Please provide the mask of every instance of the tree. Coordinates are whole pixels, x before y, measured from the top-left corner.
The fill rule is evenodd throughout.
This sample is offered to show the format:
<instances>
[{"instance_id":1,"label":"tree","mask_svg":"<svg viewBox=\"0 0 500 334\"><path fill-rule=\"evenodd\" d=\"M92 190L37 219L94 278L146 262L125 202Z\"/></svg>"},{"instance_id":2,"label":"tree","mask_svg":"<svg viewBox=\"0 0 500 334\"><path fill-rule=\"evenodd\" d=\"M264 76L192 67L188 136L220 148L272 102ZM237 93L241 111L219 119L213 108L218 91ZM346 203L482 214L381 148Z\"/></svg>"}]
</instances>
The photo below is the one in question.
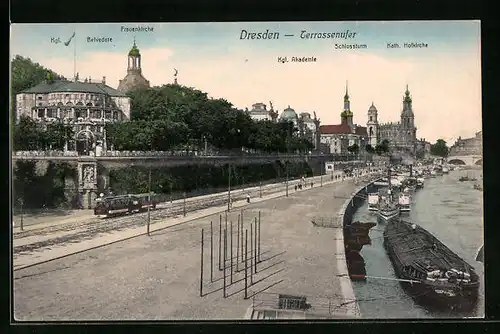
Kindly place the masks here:
<instances>
[{"instance_id":1,"label":"tree","mask_svg":"<svg viewBox=\"0 0 500 334\"><path fill-rule=\"evenodd\" d=\"M447 145L445 140L441 139L438 139L435 144L431 145L430 153L433 155L439 156L441 157L445 157L448 155L449 151L449 149Z\"/></svg>"},{"instance_id":2,"label":"tree","mask_svg":"<svg viewBox=\"0 0 500 334\"><path fill-rule=\"evenodd\" d=\"M347 150L352 153L357 154L359 153L359 145L355 143L354 144L348 147Z\"/></svg>"},{"instance_id":3,"label":"tree","mask_svg":"<svg viewBox=\"0 0 500 334\"><path fill-rule=\"evenodd\" d=\"M29 58L25 58L17 54L11 61L11 84L12 104L13 116L16 112L16 95L22 91L32 87L44 81L53 82L51 81L63 79L65 78L51 70L44 67L37 63L35 63Z\"/></svg>"},{"instance_id":4,"label":"tree","mask_svg":"<svg viewBox=\"0 0 500 334\"><path fill-rule=\"evenodd\" d=\"M369 153L375 153L375 148L373 148L373 146L369 144L368 143L365 147L365 151Z\"/></svg>"}]
</instances>

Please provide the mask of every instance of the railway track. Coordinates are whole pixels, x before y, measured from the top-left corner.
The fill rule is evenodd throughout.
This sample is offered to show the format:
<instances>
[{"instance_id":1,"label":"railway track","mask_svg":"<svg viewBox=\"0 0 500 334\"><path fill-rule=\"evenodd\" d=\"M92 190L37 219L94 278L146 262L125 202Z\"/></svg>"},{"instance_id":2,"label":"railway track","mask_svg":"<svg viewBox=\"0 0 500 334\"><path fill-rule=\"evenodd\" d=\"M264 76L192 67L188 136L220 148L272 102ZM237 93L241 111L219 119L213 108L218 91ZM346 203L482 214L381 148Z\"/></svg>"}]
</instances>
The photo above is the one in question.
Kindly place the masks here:
<instances>
[{"instance_id":1,"label":"railway track","mask_svg":"<svg viewBox=\"0 0 500 334\"><path fill-rule=\"evenodd\" d=\"M34 242L28 242L14 247L13 251L14 255L26 252L31 252L41 248L45 248L70 242L79 242L83 240L90 239L100 234L118 231L134 227L138 227L146 225L147 221L147 212L141 212L128 215L119 216L111 218L93 218L89 220L68 223L50 226L38 229L23 231L15 234L15 239L18 240L35 236L40 237L46 236L48 238ZM222 206L227 204L227 194L219 194L212 197L195 200L186 200L185 209L186 213L200 210L216 206ZM150 212L152 225L156 221L179 216L184 214L184 203L182 203L165 204ZM232 198L234 202L244 200L249 192L252 197L258 197L260 191L259 189L249 191L233 193ZM263 195L268 195L285 190L286 185L274 185L261 190Z\"/></svg>"},{"instance_id":2,"label":"railway track","mask_svg":"<svg viewBox=\"0 0 500 334\"><path fill-rule=\"evenodd\" d=\"M67 243L74 243L93 238L98 235L147 225L147 212L137 213L109 218L94 218L73 222L58 224L30 230L16 232L13 237L17 242L13 249L14 256L27 252L32 252L37 250ZM212 207L223 206L227 205L228 196L227 193L218 193L200 199L196 197L186 199L185 204L183 200L170 203L168 202L159 204L156 209L150 211L151 219L151 224L164 219L176 217L192 212ZM233 202L244 201L249 193L252 198L258 198L262 191L262 197L280 192L284 192L286 188L286 183L266 185L261 188L251 188L244 190L236 190L231 192L231 197ZM291 180L288 185L290 193L294 193L294 187L300 183L300 180ZM317 177L306 181L307 186L313 181L318 187L321 178ZM30 241L29 237L36 237L36 240ZM325 182L330 180L325 177Z\"/></svg>"}]
</instances>

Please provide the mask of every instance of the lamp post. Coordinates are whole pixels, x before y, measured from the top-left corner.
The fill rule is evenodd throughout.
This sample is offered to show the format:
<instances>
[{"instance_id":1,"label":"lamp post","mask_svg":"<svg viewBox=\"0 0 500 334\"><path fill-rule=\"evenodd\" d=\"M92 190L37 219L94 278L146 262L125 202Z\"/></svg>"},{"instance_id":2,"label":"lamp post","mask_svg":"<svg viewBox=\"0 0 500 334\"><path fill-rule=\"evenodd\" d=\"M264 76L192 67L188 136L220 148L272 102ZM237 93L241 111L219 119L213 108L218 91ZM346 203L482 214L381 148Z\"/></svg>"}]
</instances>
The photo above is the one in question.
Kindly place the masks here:
<instances>
[{"instance_id":1,"label":"lamp post","mask_svg":"<svg viewBox=\"0 0 500 334\"><path fill-rule=\"evenodd\" d=\"M231 206L231 165L229 162L228 167L228 207L227 211L230 212Z\"/></svg>"},{"instance_id":2,"label":"lamp post","mask_svg":"<svg viewBox=\"0 0 500 334\"><path fill-rule=\"evenodd\" d=\"M147 221L147 234L149 237L150 233L150 224L151 218L150 211L152 203L151 202L151 176L152 170L150 165L149 169L148 182L148 202ZM150 142L150 151L152 151L152 142Z\"/></svg>"},{"instance_id":3,"label":"lamp post","mask_svg":"<svg viewBox=\"0 0 500 334\"><path fill-rule=\"evenodd\" d=\"M147 225L147 234L149 237L150 233L150 223L151 217L150 213L151 205L151 168L149 169L148 186L148 206Z\"/></svg>"},{"instance_id":4,"label":"lamp post","mask_svg":"<svg viewBox=\"0 0 500 334\"><path fill-rule=\"evenodd\" d=\"M207 153L207 139L205 135L203 136L204 144L204 154L206 157Z\"/></svg>"},{"instance_id":5,"label":"lamp post","mask_svg":"<svg viewBox=\"0 0 500 334\"><path fill-rule=\"evenodd\" d=\"M20 205L20 230L22 231L24 230L23 215L23 211L24 201L22 197L18 199L18 201Z\"/></svg>"},{"instance_id":6,"label":"lamp post","mask_svg":"<svg viewBox=\"0 0 500 334\"><path fill-rule=\"evenodd\" d=\"M287 134L287 159L290 153L290 133L291 131L290 126L290 122L288 123ZM288 190L288 181L289 175L288 164L288 160L286 160L285 160L286 178L286 197L290 196L289 195Z\"/></svg>"}]
</instances>

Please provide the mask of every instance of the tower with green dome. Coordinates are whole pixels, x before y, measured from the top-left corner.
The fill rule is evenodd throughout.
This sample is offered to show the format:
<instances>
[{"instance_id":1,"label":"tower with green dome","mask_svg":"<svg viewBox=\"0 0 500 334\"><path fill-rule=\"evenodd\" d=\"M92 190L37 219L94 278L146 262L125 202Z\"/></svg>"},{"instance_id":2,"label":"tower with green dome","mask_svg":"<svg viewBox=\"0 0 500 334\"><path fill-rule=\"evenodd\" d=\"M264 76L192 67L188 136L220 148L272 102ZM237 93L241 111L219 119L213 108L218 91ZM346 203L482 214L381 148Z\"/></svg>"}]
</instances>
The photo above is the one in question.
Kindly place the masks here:
<instances>
[{"instance_id":1,"label":"tower with green dome","mask_svg":"<svg viewBox=\"0 0 500 334\"><path fill-rule=\"evenodd\" d=\"M133 45L128 54L128 61L127 74L124 79L119 81L118 91L125 92L141 88L149 88L150 86L149 81L145 79L142 74L141 61L141 56L140 51L136 44L135 38L134 37Z\"/></svg>"}]
</instances>

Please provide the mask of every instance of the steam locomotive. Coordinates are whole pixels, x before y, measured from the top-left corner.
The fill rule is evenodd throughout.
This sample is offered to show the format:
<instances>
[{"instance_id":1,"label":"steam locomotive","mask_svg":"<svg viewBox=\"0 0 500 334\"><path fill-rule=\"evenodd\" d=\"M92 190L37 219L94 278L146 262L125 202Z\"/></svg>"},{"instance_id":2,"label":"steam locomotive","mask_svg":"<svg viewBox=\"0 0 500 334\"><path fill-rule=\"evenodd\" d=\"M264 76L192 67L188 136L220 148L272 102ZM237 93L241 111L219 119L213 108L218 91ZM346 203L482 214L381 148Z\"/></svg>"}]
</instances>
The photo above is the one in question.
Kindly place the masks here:
<instances>
[{"instance_id":1,"label":"steam locomotive","mask_svg":"<svg viewBox=\"0 0 500 334\"><path fill-rule=\"evenodd\" d=\"M144 211L149 207L155 209L157 204L159 201L159 196L155 194L134 194L130 195L126 195L99 197L96 201L96 206L94 210L94 215L104 218L109 217L126 214L131 214Z\"/></svg>"}]
</instances>

